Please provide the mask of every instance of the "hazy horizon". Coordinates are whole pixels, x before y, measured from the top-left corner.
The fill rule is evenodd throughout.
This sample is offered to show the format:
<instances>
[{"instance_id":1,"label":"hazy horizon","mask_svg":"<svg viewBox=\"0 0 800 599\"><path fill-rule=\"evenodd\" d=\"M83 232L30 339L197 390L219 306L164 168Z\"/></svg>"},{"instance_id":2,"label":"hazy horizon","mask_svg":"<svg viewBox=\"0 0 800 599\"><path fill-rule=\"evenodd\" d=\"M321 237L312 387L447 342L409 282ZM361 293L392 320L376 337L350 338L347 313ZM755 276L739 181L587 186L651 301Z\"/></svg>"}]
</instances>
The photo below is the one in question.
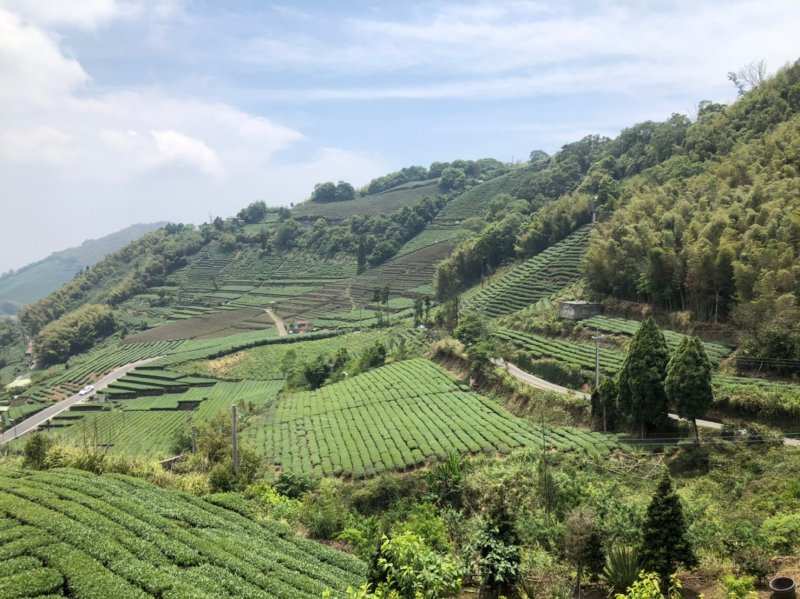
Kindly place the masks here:
<instances>
[{"instance_id":1,"label":"hazy horizon","mask_svg":"<svg viewBox=\"0 0 800 599\"><path fill-rule=\"evenodd\" d=\"M359 186L374 177L407 165L460 158L494 157L503 161L524 160L532 149L554 150L589 133L609 135L644 119L664 120L674 111L692 115L699 100L732 101L737 94L725 74L755 60L766 60L770 73L798 57L795 26L800 20L800 3L783 0L729 2L664 2L645 8L634 2L561 2L405 3L401 6L369 2L280 4L240 0L224 4L185 0L88 0L78 3L0 0L0 170L4 215L0 238L0 272L16 269L61 250L138 223L161 221L198 223L215 216L229 216L256 199L278 206L302 200L319 180L345 180Z\"/></svg>"}]
</instances>

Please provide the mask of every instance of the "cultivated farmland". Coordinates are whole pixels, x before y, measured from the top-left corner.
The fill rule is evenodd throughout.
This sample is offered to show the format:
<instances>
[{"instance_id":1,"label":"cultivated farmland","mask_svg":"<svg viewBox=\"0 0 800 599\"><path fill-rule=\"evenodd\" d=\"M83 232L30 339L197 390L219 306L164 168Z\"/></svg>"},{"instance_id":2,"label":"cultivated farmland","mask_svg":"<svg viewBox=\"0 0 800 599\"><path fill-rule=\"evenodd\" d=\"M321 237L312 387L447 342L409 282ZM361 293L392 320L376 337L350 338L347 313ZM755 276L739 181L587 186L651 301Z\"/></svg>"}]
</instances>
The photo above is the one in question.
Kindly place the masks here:
<instances>
[{"instance_id":1,"label":"cultivated farmland","mask_svg":"<svg viewBox=\"0 0 800 599\"><path fill-rule=\"evenodd\" d=\"M632 336L636 333L641 323L638 321L600 315L580 321L583 326L605 332L622 334ZM711 342L704 342L705 351L710 359L717 363L731 353L732 349L724 344ZM685 335L673 331L661 329L669 348L672 350L679 346Z\"/></svg>"},{"instance_id":2,"label":"cultivated farmland","mask_svg":"<svg viewBox=\"0 0 800 599\"><path fill-rule=\"evenodd\" d=\"M479 290L467 303L467 307L489 316L494 317L517 311L549 296L579 279L581 275L580 267L587 245L590 225L580 229L560 242L553 245L493 280L485 287Z\"/></svg>"},{"instance_id":3,"label":"cultivated farmland","mask_svg":"<svg viewBox=\"0 0 800 599\"><path fill-rule=\"evenodd\" d=\"M365 566L357 559L295 536L289 529L275 522L256 522L227 507L224 497L201 499L182 493L160 489L141 480L119 475L99 476L76 470L55 470L44 472L0 470L0 557L4 566L0 575L0 596L7 598L37 596L67 596L86 599L211 598L240 597L319 598L327 588L342 597L347 586L358 585L365 576Z\"/></svg>"},{"instance_id":4,"label":"cultivated farmland","mask_svg":"<svg viewBox=\"0 0 800 599\"><path fill-rule=\"evenodd\" d=\"M191 362L180 366L184 372L223 378L268 380L283 378L282 366L289 352L294 353L297 364L307 363L319 356L329 356L344 348L353 356L378 341L386 342L390 334L383 332L354 333L296 343L271 344L225 356L216 360Z\"/></svg>"},{"instance_id":5,"label":"cultivated farmland","mask_svg":"<svg viewBox=\"0 0 800 599\"><path fill-rule=\"evenodd\" d=\"M430 180L402 185L386 191L361 197L345 202L321 203L308 201L294 207L292 211L295 218L306 219L315 219L321 217L334 221L341 220L357 215L372 215L387 214L401 209L405 207L411 207L424 198L438 195L438 180Z\"/></svg>"},{"instance_id":6,"label":"cultivated farmland","mask_svg":"<svg viewBox=\"0 0 800 599\"><path fill-rule=\"evenodd\" d=\"M177 433L183 429L209 420L221 413L227 413L232 405L241 404L248 408L261 406L273 402L283 385L283 381L249 381L227 382L221 381L209 387L195 387L181 393L173 393L156 396L143 392L133 398L104 403L94 402L69 411L66 415L56 419L50 433L69 445L81 447L103 448L114 453L133 455L164 456L169 455Z\"/></svg>"},{"instance_id":7,"label":"cultivated farmland","mask_svg":"<svg viewBox=\"0 0 800 599\"><path fill-rule=\"evenodd\" d=\"M421 465L431 459L443 459L453 452L507 452L516 447L546 443L556 449L582 449L597 454L616 445L614 438L568 429L549 429L542 431L513 416L490 399L459 387L439 367L424 359L413 359L380 368L313 392L299 393L280 399L261 424L254 422L244 433L256 449L262 452L275 464L288 471L365 477L384 471Z\"/></svg>"}]
</instances>

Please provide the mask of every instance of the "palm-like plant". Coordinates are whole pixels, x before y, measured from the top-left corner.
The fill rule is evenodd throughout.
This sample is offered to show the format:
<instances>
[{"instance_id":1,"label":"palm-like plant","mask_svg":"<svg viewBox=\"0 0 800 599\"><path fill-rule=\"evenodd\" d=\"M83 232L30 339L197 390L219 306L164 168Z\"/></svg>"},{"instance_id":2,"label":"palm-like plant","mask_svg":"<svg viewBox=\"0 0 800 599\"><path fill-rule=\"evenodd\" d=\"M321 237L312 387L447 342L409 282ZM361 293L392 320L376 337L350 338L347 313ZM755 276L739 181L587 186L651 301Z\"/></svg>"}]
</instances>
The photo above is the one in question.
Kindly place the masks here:
<instances>
[{"instance_id":1,"label":"palm-like plant","mask_svg":"<svg viewBox=\"0 0 800 599\"><path fill-rule=\"evenodd\" d=\"M629 546L618 545L610 548L606 556L606 563L604 569L603 576L605 581L612 590L623 594L636 580L640 571L640 563L638 551L634 548Z\"/></svg>"}]
</instances>

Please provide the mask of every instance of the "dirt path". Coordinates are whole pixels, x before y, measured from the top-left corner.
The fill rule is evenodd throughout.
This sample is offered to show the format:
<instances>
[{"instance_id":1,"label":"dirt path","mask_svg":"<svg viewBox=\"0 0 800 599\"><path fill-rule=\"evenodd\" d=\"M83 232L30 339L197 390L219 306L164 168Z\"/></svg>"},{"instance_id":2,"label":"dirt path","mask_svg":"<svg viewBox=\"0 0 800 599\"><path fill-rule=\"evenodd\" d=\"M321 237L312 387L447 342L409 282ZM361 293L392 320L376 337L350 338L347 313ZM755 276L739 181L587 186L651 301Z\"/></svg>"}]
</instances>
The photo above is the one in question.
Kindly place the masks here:
<instances>
[{"instance_id":1,"label":"dirt path","mask_svg":"<svg viewBox=\"0 0 800 599\"><path fill-rule=\"evenodd\" d=\"M505 371L514 378L526 384L536 388L566 395L577 396L587 400L590 400L590 395L579 391L569 389L555 384L531 374L521 369L512 363L499 359L491 359L496 366L507 369ZM722 430L722 423L699 419L697 421L698 427L716 430ZM784 437L784 445L795 447L800 447L800 439ZM669 417L674 420L685 420L676 414L669 413Z\"/></svg>"},{"instance_id":2,"label":"dirt path","mask_svg":"<svg viewBox=\"0 0 800 599\"><path fill-rule=\"evenodd\" d=\"M124 365L112 371L93 383L95 390L85 395L75 394L40 411L0 434L0 445L7 443L37 428L49 420L73 406L84 402L88 400L100 391L135 368L157 359L154 357Z\"/></svg>"},{"instance_id":3,"label":"dirt path","mask_svg":"<svg viewBox=\"0 0 800 599\"><path fill-rule=\"evenodd\" d=\"M280 317L276 315L272 309L266 308L265 311L275 324L277 330L280 337L284 337L289 336L284 322Z\"/></svg>"}]
</instances>

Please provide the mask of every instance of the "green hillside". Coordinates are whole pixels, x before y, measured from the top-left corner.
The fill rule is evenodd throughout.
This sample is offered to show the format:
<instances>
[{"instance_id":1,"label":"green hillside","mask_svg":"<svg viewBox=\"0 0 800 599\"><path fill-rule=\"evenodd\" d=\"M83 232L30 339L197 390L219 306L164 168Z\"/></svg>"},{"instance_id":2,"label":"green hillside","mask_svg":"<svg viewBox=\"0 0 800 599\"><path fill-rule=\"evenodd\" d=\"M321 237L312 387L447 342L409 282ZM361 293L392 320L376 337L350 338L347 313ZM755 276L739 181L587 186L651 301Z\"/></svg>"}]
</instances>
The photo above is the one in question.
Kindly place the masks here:
<instances>
[{"instance_id":1,"label":"green hillside","mask_svg":"<svg viewBox=\"0 0 800 599\"><path fill-rule=\"evenodd\" d=\"M416 359L392 364L316 391L288 396L280 400L266 414L263 423L253 423L245 430L245 438L264 454L268 460L291 472L363 477L389 470L419 466L433 458L446 459L450 453L507 452L516 447L541 445L543 433L507 412L488 399L460 388L437 366L426 360ZM576 430L551 429L545 433L549 447L562 450L586 450L595 454L612 449L617 445L614 439L593 436Z\"/></svg>"},{"instance_id":2,"label":"green hillside","mask_svg":"<svg viewBox=\"0 0 800 599\"><path fill-rule=\"evenodd\" d=\"M171 224L132 241L2 325L1 377L31 376L30 386L0 396L2 430L11 438L21 422L126 365L136 364L95 396L56 415L39 435L25 434L4 446L0 476L0 551L10 565L0 575L0 595L98 597L113 587L121 597L269 597L340 596L368 575L363 562L301 539L295 533L332 542L374 565L399 560L392 543L409 543L410 570L450 567L451 589L480 580L484 546L509 521L515 530L503 550L536 562L522 566L533 581L556 574L572 584L575 565L560 548L586 528L609 546L637 546L661 472L670 469L681 488L688 528L706 578L721 570L747 576L774 571L772 557L800 551L792 535L796 492L762 476L795 466L791 451L800 425L798 247L800 67L794 65L727 107L703 104L696 122L680 116L636 125L612 139L592 135L516 167L493 161L457 161L403 169L372 181L359 192L346 182L317 184L310 200L290 210L253 203L232 217L194 227ZM560 317L558 303L565 299L584 300L600 313L577 322ZM37 366L30 372L24 350L29 336ZM729 474L750 468L755 473L745 484Z\"/></svg>"},{"instance_id":3,"label":"green hillside","mask_svg":"<svg viewBox=\"0 0 800 599\"><path fill-rule=\"evenodd\" d=\"M107 255L120 249L147 233L161 227L166 223L135 224L124 229L100 238L85 241L79 246L56 252L44 259L21 268L0 278L0 313L12 314L23 305L33 302L47 295L68 281L77 273L86 268L94 265Z\"/></svg>"},{"instance_id":4,"label":"green hillside","mask_svg":"<svg viewBox=\"0 0 800 599\"><path fill-rule=\"evenodd\" d=\"M373 216L390 213L405 207L411 207L421 199L439 194L438 180L409 183L379 193L366 195L349 201L331 203L327 204L310 201L295 206L292 210L294 217L302 219L309 219L324 218L330 220L341 220L352 216L363 215Z\"/></svg>"},{"instance_id":5,"label":"green hillside","mask_svg":"<svg viewBox=\"0 0 800 599\"><path fill-rule=\"evenodd\" d=\"M365 564L347 555L293 535L286 527L270 521L257 522L225 507L224 497L201 499L182 493L166 491L135 478L117 475L99 476L76 470L37 472L0 469L0 553L3 559L0 593L3 597L61 596L87 598L116 597L128 599L250 597L319 598L326 589L341 597L348 585L358 585L365 575Z\"/></svg>"}]
</instances>

